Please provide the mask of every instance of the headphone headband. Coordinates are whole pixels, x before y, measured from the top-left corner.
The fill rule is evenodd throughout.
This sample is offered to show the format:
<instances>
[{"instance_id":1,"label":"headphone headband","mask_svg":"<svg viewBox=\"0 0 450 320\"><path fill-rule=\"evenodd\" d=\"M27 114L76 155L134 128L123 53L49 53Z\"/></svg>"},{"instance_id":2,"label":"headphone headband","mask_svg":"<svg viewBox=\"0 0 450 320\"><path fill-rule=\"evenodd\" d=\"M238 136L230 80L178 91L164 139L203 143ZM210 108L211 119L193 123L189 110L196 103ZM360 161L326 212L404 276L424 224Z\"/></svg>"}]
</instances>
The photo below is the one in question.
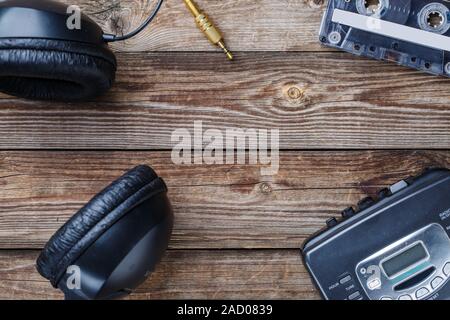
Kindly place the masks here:
<instances>
[{"instance_id":1,"label":"headphone headband","mask_svg":"<svg viewBox=\"0 0 450 320\"><path fill-rule=\"evenodd\" d=\"M110 34L105 34L99 25L97 24L86 15L81 12L82 25L81 29L72 29L67 28L67 23L68 15L67 10L68 6L58 2L50 1L10 0L0 2L0 38L34 38L83 42L95 44L100 44L104 42L122 41L135 36L146 28L153 20L162 6L163 0L158 0L158 2L149 16L143 24L133 31L126 35L119 36ZM49 21L52 23L43 24L38 21ZM35 27L39 24L39 28Z\"/></svg>"},{"instance_id":2,"label":"headphone headband","mask_svg":"<svg viewBox=\"0 0 450 320\"><path fill-rule=\"evenodd\" d=\"M77 29L71 30L66 27L68 15L67 14L67 6L57 2L39 1L28 1L21 0L17 1L6 1L0 3L0 38L34 38L54 40L59 40L83 42L100 45L103 41L102 37L103 33L102 29L86 15L82 15L82 29L78 30ZM49 21L52 23L43 24L38 21Z\"/></svg>"}]
</instances>

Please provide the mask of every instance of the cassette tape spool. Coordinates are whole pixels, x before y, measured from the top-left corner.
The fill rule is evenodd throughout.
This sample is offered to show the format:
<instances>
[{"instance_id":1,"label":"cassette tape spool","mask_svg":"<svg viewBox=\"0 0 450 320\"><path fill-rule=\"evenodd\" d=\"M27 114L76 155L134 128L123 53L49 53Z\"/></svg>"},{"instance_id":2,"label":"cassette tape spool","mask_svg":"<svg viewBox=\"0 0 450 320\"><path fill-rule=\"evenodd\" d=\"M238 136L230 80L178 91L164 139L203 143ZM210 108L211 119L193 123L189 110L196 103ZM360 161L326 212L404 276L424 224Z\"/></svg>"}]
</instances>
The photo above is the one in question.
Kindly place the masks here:
<instances>
[{"instance_id":1,"label":"cassette tape spool","mask_svg":"<svg viewBox=\"0 0 450 320\"><path fill-rule=\"evenodd\" d=\"M322 22L320 33L320 41L325 45L343 50L356 55L382 60L392 61L401 65L424 71L432 74L450 77L450 0L431 1L419 0L330 0Z\"/></svg>"}]
</instances>

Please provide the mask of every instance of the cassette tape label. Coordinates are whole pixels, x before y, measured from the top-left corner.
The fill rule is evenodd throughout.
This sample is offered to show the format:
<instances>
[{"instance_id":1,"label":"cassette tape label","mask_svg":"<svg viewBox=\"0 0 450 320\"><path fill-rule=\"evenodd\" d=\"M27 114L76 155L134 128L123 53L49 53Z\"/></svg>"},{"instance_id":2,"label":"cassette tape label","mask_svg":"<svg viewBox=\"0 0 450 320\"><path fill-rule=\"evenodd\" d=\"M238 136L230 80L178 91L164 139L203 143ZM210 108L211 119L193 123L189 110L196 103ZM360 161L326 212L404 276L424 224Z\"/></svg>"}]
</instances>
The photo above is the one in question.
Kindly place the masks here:
<instances>
[{"instance_id":1,"label":"cassette tape label","mask_svg":"<svg viewBox=\"0 0 450 320\"><path fill-rule=\"evenodd\" d=\"M320 34L321 42L329 46L341 49L351 53L376 59L393 61L399 64L434 74L450 76L450 1L438 1L434 2L419 0L330 0L328 7L323 19Z\"/></svg>"}]
</instances>

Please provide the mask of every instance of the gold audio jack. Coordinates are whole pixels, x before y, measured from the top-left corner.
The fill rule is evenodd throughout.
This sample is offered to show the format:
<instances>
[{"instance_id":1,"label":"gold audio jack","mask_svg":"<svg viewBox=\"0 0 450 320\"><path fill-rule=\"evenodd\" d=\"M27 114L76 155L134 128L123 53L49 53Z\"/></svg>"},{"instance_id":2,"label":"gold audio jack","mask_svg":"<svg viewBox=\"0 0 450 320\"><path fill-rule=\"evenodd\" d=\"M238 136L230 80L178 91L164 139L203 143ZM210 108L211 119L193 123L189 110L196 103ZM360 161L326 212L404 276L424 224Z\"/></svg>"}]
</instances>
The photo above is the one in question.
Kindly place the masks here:
<instances>
[{"instance_id":1,"label":"gold audio jack","mask_svg":"<svg viewBox=\"0 0 450 320\"><path fill-rule=\"evenodd\" d=\"M233 60L233 54L227 49L223 40L223 37L219 30L211 23L206 14L202 13L195 3L191 0L184 0L186 5L194 17L198 27L202 31L212 44L220 47L224 52L227 56L229 60Z\"/></svg>"}]
</instances>

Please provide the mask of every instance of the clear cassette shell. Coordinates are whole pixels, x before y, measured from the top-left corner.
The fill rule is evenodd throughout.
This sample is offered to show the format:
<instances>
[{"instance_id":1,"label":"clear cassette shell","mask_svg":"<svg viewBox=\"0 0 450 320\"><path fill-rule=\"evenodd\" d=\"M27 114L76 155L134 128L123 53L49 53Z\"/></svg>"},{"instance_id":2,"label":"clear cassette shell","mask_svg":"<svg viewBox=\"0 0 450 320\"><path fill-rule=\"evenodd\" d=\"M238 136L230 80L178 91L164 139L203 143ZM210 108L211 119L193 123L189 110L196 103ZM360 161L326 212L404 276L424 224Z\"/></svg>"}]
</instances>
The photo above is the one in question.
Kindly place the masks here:
<instances>
[{"instance_id":1,"label":"clear cassette shell","mask_svg":"<svg viewBox=\"0 0 450 320\"><path fill-rule=\"evenodd\" d=\"M402 65L437 75L442 75L450 77L450 1L398 0L330 0L322 22L320 33L320 41L327 46L340 49L353 54L381 60L392 61Z\"/></svg>"}]
</instances>

